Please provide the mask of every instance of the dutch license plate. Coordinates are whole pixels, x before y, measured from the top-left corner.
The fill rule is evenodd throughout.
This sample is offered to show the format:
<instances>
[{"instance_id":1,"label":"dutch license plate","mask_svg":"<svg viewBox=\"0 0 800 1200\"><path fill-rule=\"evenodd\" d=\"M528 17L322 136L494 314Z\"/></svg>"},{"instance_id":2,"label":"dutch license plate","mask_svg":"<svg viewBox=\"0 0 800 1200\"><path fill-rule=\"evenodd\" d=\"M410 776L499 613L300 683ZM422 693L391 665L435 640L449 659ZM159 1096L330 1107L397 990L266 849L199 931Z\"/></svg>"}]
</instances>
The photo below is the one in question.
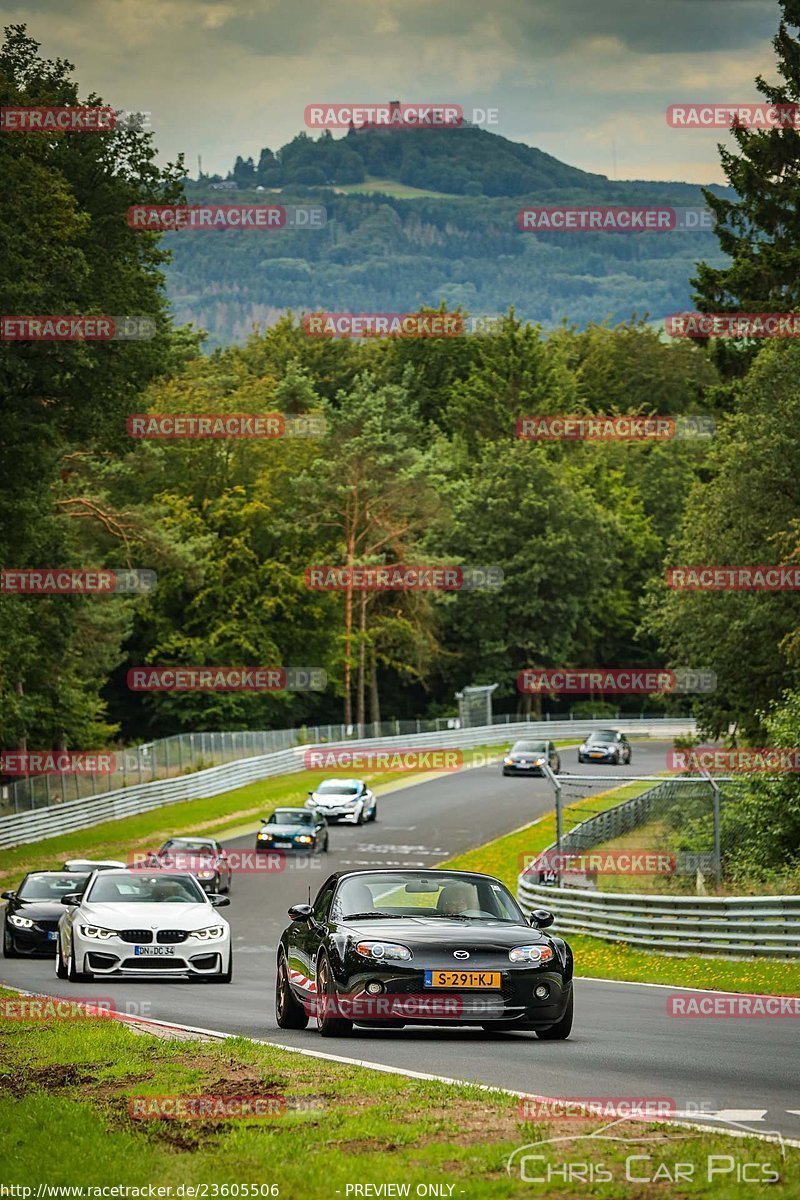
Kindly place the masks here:
<instances>
[{"instance_id":1,"label":"dutch license plate","mask_svg":"<svg viewBox=\"0 0 800 1200\"><path fill-rule=\"evenodd\" d=\"M590 752L590 757L595 758L600 758L604 757L604 753L602 752Z\"/></svg>"},{"instance_id":2,"label":"dutch license plate","mask_svg":"<svg viewBox=\"0 0 800 1200\"><path fill-rule=\"evenodd\" d=\"M460 988L499 989L501 985L501 972L469 970L465 971L451 970L430 970L425 972L424 982L426 987L448 988L446 987Z\"/></svg>"},{"instance_id":3,"label":"dutch license plate","mask_svg":"<svg viewBox=\"0 0 800 1200\"><path fill-rule=\"evenodd\" d=\"M134 949L134 956L151 957L174 956L175 950L175 946L147 945L136 945Z\"/></svg>"},{"instance_id":4,"label":"dutch license plate","mask_svg":"<svg viewBox=\"0 0 800 1200\"><path fill-rule=\"evenodd\" d=\"M277 848L291 848L293 842L289 841L276 841L272 844Z\"/></svg>"}]
</instances>

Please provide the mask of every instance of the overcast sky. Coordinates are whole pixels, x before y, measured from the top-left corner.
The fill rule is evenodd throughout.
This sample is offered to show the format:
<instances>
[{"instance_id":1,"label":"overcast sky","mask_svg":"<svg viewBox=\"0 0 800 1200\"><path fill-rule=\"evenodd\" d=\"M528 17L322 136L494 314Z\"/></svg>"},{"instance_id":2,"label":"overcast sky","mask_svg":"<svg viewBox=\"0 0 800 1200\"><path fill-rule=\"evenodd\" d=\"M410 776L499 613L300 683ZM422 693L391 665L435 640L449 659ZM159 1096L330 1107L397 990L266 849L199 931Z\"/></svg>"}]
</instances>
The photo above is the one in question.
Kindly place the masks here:
<instances>
[{"instance_id":1,"label":"overcast sky","mask_svg":"<svg viewBox=\"0 0 800 1200\"><path fill-rule=\"evenodd\" d=\"M684 101L749 101L758 97L752 80L760 72L775 79L774 37L780 12L777 0L490 0L404 0L399 5L372 0L27 0L24 6L0 0L5 24L25 22L47 57L65 57L75 63L82 94L94 90L115 107L150 111L163 161L184 150L190 174L196 174L198 154L206 171L225 173L238 153L256 156L265 144L275 149L304 128L304 107L313 101L439 101L500 110L495 132L542 149L573 165L619 178L678 179L697 182L723 181L716 147L724 132L669 129L663 113L668 104Z\"/></svg>"}]
</instances>

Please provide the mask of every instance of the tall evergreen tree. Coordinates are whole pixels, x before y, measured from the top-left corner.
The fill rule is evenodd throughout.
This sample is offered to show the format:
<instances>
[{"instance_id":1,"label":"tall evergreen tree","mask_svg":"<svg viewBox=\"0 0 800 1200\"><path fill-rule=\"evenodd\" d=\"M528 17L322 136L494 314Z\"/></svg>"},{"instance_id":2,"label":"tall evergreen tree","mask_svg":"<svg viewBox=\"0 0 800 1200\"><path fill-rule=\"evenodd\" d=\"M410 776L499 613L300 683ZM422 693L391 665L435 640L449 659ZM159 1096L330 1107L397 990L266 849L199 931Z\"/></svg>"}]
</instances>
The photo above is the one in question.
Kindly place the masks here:
<instances>
[{"instance_id":1,"label":"tall evergreen tree","mask_svg":"<svg viewBox=\"0 0 800 1200\"><path fill-rule=\"evenodd\" d=\"M716 232L722 250L732 257L730 265L721 268L699 263L697 276L691 280L696 290L694 298L702 311L779 312L794 311L800 307L800 130L787 125L763 130L734 126L732 130L739 153L720 146L721 161L727 179L738 195L738 200L725 199L705 190L705 199L717 218ZM782 82L770 85L760 74L756 79L756 88L770 105L800 105L800 40L790 34L789 27L800 28L800 0L779 0L783 15L774 42Z\"/></svg>"}]
</instances>

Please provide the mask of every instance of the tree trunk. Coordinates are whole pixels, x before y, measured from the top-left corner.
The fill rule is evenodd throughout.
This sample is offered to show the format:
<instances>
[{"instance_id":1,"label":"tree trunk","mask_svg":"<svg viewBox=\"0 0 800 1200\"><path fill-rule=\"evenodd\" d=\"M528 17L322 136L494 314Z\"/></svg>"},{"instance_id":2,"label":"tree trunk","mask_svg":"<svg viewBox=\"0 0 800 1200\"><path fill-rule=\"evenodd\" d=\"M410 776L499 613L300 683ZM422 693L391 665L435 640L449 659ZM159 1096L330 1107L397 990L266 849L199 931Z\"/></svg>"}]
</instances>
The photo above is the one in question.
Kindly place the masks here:
<instances>
[{"instance_id":1,"label":"tree trunk","mask_svg":"<svg viewBox=\"0 0 800 1200\"><path fill-rule=\"evenodd\" d=\"M365 705L366 673L366 622L367 592L363 591L360 598L358 667L357 680L357 706L356 721L360 737L363 733L363 728L366 720Z\"/></svg>"},{"instance_id":2,"label":"tree trunk","mask_svg":"<svg viewBox=\"0 0 800 1200\"><path fill-rule=\"evenodd\" d=\"M379 735L380 733L380 722L381 720L376 658L375 650L373 646L370 651L370 717L373 724L376 728Z\"/></svg>"}]
</instances>

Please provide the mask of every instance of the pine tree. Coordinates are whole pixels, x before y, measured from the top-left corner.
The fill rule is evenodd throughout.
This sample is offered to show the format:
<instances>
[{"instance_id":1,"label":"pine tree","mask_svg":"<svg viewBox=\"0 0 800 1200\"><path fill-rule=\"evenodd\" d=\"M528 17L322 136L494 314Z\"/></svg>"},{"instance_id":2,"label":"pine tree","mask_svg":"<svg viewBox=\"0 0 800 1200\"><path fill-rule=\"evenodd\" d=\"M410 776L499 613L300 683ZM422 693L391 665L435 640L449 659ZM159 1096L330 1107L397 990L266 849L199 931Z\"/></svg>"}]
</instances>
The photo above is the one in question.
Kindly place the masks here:
<instances>
[{"instance_id":1,"label":"pine tree","mask_svg":"<svg viewBox=\"0 0 800 1200\"><path fill-rule=\"evenodd\" d=\"M800 309L800 129L789 125L759 130L734 125L732 131L740 153L719 147L724 174L739 198L731 201L704 190L705 199L716 216L719 245L732 259L730 266L716 268L700 262L697 275L691 281L695 288L694 299L702 312L791 312ZM783 14L774 42L782 83L769 85L760 74L756 79L756 88L770 105L796 105L795 118L800 114L800 40L789 33L789 26L800 28L800 0L779 0Z\"/></svg>"}]
</instances>

